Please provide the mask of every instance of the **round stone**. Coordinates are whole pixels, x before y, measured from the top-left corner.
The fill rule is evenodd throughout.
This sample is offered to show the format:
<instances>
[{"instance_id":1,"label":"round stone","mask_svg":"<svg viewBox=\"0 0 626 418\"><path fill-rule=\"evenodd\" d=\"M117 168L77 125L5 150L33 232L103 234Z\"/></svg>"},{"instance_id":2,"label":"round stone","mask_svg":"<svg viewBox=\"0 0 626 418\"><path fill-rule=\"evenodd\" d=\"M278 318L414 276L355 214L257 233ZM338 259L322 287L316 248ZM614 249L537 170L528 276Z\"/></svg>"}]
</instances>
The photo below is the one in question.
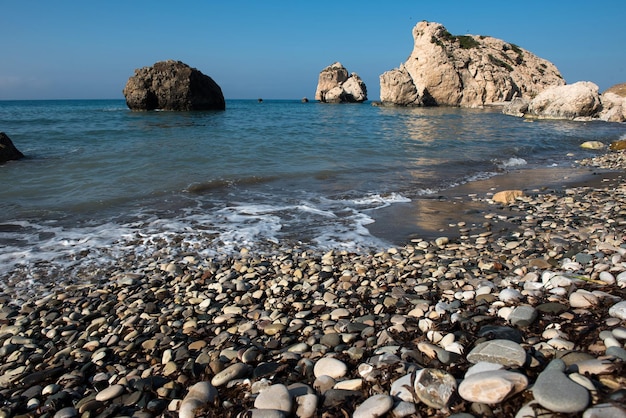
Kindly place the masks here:
<instances>
[{"instance_id":1,"label":"round stone","mask_svg":"<svg viewBox=\"0 0 626 418\"><path fill-rule=\"evenodd\" d=\"M569 379L563 371L564 365L562 361L558 360L553 360L544 371L539 374L532 389L534 398L541 406L555 412L568 413L575 413L583 411L588 405L590 397L588 390L582 386Z\"/></svg>"},{"instance_id":2,"label":"round stone","mask_svg":"<svg viewBox=\"0 0 626 418\"><path fill-rule=\"evenodd\" d=\"M499 403L511 396L524 390L528 385L528 379L523 374L502 370L492 370L489 371L472 374L464 379L459 386L459 395L464 399L470 402L475 402L489 404L494 404Z\"/></svg>"},{"instance_id":3,"label":"round stone","mask_svg":"<svg viewBox=\"0 0 626 418\"><path fill-rule=\"evenodd\" d=\"M313 370L316 377L324 376L325 375L337 379L343 377L347 372L347 368L346 364L339 360L331 357L324 357L316 362Z\"/></svg>"},{"instance_id":4,"label":"round stone","mask_svg":"<svg viewBox=\"0 0 626 418\"><path fill-rule=\"evenodd\" d=\"M574 308L589 308L598 304L599 300L597 296L588 291L580 289L570 294L569 298L570 306Z\"/></svg>"},{"instance_id":5,"label":"round stone","mask_svg":"<svg viewBox=\"0 0 626 418\"><path fill-rule=\"evenodd\" d=\"M293 404L291 396L287 387L281 384L275 384L261 391L255 400L254 407L260 409L270 409L283 411L288 414L291 412Z\"/></svg>"},{"instance_id":6,"label":"round stone","mask_svg":"<svg viewBox=\"0 0 626 418\"><path fill-rule=\"evenodd\" d=\"M618 318L622 320L626 320L626 301L622 301L617 303L609 308L609 315L613 317Z\"/></svg>"},{"instance_id":7,"label":"round stone","mask_svg":"<svg viewBox=\"0 0 626 418\"><path fill-rule=\"evenodd\" d=\"M515 307L508 317L509 322L513 325L520 327L524 327L528 326L533 323L536 319L538 315L537 310L531 306L525 305Z\"/></svg>"},{"instance_id":8,"label":"round stone","mask_svg":"<svg viewBox=\"0 0 626 418\"><path fill-rule=\"evenodd\" d=\"M353 414L353 418L375 418L383 416L393 408L394 402L392 397L384 394L378 394L370 397L355 409Z\"/></svg>"},{"instance_id":9,"label":"round stone","mask_svg":"<svg viewBox=\"0 0 626 418\"><path fill-rule=\"evenodd\" d=\"M187 394L181 403L179 411L179 418L194 418L196 415L196 410L210 403L214 402L218 395L217 389L209 382L199 382L190 387Z\"/></svg>"}]
</instances>

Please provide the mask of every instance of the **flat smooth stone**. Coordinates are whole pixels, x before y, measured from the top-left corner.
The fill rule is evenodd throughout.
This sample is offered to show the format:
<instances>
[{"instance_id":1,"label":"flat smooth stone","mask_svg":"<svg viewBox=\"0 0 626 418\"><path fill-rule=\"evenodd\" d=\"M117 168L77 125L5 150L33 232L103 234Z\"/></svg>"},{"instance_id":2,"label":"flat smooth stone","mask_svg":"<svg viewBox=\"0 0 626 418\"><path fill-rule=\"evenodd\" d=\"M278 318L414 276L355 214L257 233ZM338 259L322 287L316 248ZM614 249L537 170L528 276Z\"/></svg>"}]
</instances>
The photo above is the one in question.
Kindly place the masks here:
<instances>
[{"instance_id":1,"label":"flat smooth stone","mask_svg":"<svg viewBox=\"0 0 626 418\"><path fill-rule=\"evenodd\" d=\"M505 370L491 370L472 374L464 379L459 386L458 392L461 397L470 402L475 402L489 404L494 404L499 403L511 396L524 390L528 385L528 379L522 374Z\"/></svg>"},{"instance_id":2,"label":"flat smooth stone","mask_svg":"<svg viewBox=\"0 0 626 418\"><path fill-rule=\"evenodd\" d=\"M227 383L232 380L240 378L246 376L251 369L249 365L242 363L235 363L215 375L211 380L211 384L216 387L221 386Z\"/></svg>"},{"instance_id":3,"label":"flat smooth stone","mask_svg":"<svg viewBox=\"0 0 626 418\"><path fill-rule=\"evenodd\" d=\"M393 408L394 402L392 397L384 394L378 394L370 397L355 409L353 413L353 418L375 418L383 416Z\"/></svg>"},{"instance_id":4,"label":"flat smooth stone","mask_svg":"<svg viewBox=\"0 0 626 418\"><path fill-rule=\"evenodd\" d=\"M121 395L124 391L124 386L118 384L114 384L116 385L112 385L101 391L96 395L96 400L102 402L110 400L115 398Z\"/></svg>"},{"instance_id":5,"label":"flat smooth stone","mask_svg":"<svg viewBox=\"0 0 626 418\"><path fill-rule=\"evenodd\" d=\"M481 361L500 364L507 367L520 367L524 365L526 361L526 353L523 347L519 344L509 340L498 339L484 342L477 345L467 356L467 360L472 363L477 363Z\"/></svg>"},{"instance_id":6,"label":"flat smooth stone","mask_svg":"<svg viewBox=\"0 0 626 418\"><path fill-rule=\"evenodd\" d=\"M287 387L281 384L275 384L260 392L254 402L254 407L260 409L271 409L283 411L288 414L291 412L293 404L291 396Z\"/></svg>"},{"instance_id":7,"label":"flat smooth stone","mask_svg":"<svg viewBox=\"0 0 626 418\"><path fill-rule=\"evenodd\" d=\"M560 363L555 367L548 367L538 375L537 379L532 389L533 395L536 401L545 408L555 412L568 413L574 413L583 411L588 405L590 398L589 391L569 378L561 370Z\"/></svg>"}]
</instances>

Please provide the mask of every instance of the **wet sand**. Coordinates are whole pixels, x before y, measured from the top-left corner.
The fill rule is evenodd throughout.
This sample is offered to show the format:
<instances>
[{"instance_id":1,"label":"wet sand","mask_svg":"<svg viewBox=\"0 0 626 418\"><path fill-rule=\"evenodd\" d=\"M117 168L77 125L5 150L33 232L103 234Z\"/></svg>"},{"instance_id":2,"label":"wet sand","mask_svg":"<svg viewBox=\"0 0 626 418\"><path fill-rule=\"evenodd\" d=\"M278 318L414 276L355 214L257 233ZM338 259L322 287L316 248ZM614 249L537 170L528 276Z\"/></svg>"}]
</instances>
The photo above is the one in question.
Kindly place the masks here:
<instances>
[{"instance_id":1,"label":"wet sand","mask_svg":"<svg viewBox=\"0 0 626 418\"><path fill-rule=\"evenodd\" d=\"M498 215L506 215L507 211L503 205L488 201L497 192L507 190L521 190L527 195L536 195L542 193L562 194L566 188L584 187L595 188L612 188L622 180L625 172L594 167L585 167L555 168L510 171L487 179L467 183L435 194L416 199L408 203L396 204L371 213L376 222L367 226L372 234L396 245L405 245L410 243L412 239L422 239L431 240L441 236L452 238L458 238L466 227L479 228L486 223L485 215L491 214L495 215L485 228L489 228L492 232L504 234L515 226L498 219Z\"/></svg>"}]
</instances>

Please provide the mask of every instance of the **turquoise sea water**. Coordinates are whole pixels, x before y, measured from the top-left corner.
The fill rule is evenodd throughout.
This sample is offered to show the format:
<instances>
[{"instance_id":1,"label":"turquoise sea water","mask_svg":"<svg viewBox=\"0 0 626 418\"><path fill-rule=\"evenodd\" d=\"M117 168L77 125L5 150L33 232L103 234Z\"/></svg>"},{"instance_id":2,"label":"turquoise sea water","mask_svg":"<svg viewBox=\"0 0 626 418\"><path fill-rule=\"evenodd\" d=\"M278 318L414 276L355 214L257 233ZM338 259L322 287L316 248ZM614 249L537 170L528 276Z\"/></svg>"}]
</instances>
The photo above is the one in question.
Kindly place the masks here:
<instances>
[{"instance_id":1,"label":"turquoise sea water","mask_svg":"<svg viewBox=\"0 0 626 418\"><path fill-rule=\"evenodd\" d=\"M156 252L156 242L178 242L179 247L205 254L234 251L242 247L261 248L270 243L329 249L381 248L389 244L368 231L376 210L466 182L511 170L556 165L566 166L592 152L578 148L583 141L598 140L607 143L625 136L625 125L599 122L537 121L531 123L490 110L446 108L384 108L365 104L333 105L295 101L228 101L225 112L130 112L122 99L101 101L0 101L0 127L28 158L0 165L0 274L8 275L40 266L57 267L112 262L124 252Z\"/></svg>"}]
</instances>

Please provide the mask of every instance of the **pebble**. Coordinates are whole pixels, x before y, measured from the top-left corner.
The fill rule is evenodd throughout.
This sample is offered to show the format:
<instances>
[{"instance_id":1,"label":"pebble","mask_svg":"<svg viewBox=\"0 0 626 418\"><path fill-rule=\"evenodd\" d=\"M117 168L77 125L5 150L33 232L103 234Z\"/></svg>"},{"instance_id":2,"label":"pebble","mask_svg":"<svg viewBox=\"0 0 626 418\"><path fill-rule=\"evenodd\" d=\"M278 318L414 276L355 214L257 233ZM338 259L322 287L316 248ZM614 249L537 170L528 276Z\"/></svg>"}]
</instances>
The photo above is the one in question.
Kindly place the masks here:
<instances>
[{"instance_id":1,"label":"pebble","mask_svg":"<svg viewBox=\"0 0 626 418\"><path fill-rule=\"evenodd\" d=\"M526 389L528 385L528 379L522 374L504 370L492 370L472 374L464 379L459 386L458 391L460 396L467 401L489 404L494 404L499 403L509 397Z\"/></svg>"},{"instance_id":2,"label":"pebble","mask_svg":"<svg viewBox=\"0 0 626 418\"><path fill-rule=\"evenodd\" d=\"M334 358L328 357L324 357L316 362L313 370L316 377L324 376L328 376L335 379L344 377L347 372L347 368L346 364L339 360Z\"/></svg>"},{"instance_id":3,"label":"pebble","mask_svg":"<svg viewBox=\"0 0 626 418\"><path fill-rule=\"evenodd\" d=\"M236 363L232 365L221 371L214 376L211 381L211 384L216 387L222 386L226 384L230 381L236 379L246 376L251 370L250 366L246 364L242 363Z\"/></svg>"},{"instance_id":4,"label":"pebble","mask_svg":"<svg viewBox=\"0 0 626 418\"><path fill-rule=\"evenodd\" d=\"M375 418L383 416L394 407L394 401L392 396L381 394L371 396L367 399L354 410L352 417L355 418Z\"/></svg>"},{"instance_id":5,"label":"pebble","mask_svg":"<svg viewBox=\"0 0 626 418\"><path fill-rule=\"evenodd\" d=\"M546 416L569 413L588 417L623 416L626 397L620 372L626 356L626 309L622 289L626 288L626 239L620 231L626 224L626 187L619 184L611 188L570 188L555 196L548 191L524 195L505 208L489 206L482 223L452 223L461 235L429 240L417 238L408 245L372 253L335 250L324 253L303 248L247 249L228 255L206 256L211 249L187 242L184 234L148 244L136 237L140 251L117 256L115 266L62 271L46 270L10 273L0 284L0 417L44 414L48 416L130 416L139 417L212 415L279 417L347 416L481 416ZM487 197L475 193L470 199L492 206ZM62 277L74 277L75 283L66 282Z\"/></svg>"},{"instance_id":6,"label":"pebble","mask_svg":"<svg viewBox=\"0 0 626 418\"><path fill-rule=\"evenodd\" d=\"M623 320L626 320L626 301L622 301L617 303L610 307L608 312L610 316Z\"/></svg>"},{"instance_id":7,"label":"pebble","mask_svg":"<svg viewBox=\"0 0 626 418\"><path fill-rule=\"evenodd\" d=\"M190 387L186 395L180 404L179 415L180 418L194 418L196 415L196 410L214 402L217 399L218 395L217 389L209 382L203 381L205 382L199 382Z\"/></svg>"},{"instance_id":8,"label":"pebble","mask_svg":"<svg viewBox=\"0 0 626 418\"><path fill-rule=\"evenodd\" d=\"M543 407L553 412L568 413L575 413L582 412L587 406L591 397L587 389L571 380L564 372L565 368L563 361L556 359L551 362L538 376L532 390L535 400Z\"/></svg>"},{"instance_id":9,"label":"pebble","mask_svg":"<svg viewBox=\"0 0 626 418\"><path fill-rule=\"evenodd\" d=\"M290 392L285 385L279 384L275 384L266 389L262 390L254 401L254 407L260 409L269 409L278 410L288 414L292 411L293 404Z\"/></svg>"},{"instance_id":10,"label":"pebble","mask_svg":"<svg viewBox=\"0 0 626 418\"><path fill-rule=\"evenodd\" d=\"M526 327L532 324L536 320L538 316L538 312L534 307L526 305L522 305L514 308L508 317L508 320L512 325L520 327Z\"/></svg>"},{"instance_id":11,"label":"pebble","mask_svg":"<svg viewBox=\"0 0 626 418\"><path fill-rule=\"evenodd\" d=\"M467 356L467 360L472 363L477 363L482 361L492 363L496 363L508 367L522 367L526 362L526 353L523 347L519 344L509 340L497 339L484 342L477 345Z\"/></svg>"},{"instance_id":12,"label":"pebble","mask_svg":"<svg viewBox=\"0 0 626 418\"><path fill-rule=\"evenodd\" d=\"M124 392L124 385L117 384L108 387L97 394L95 398L98 401L104 402L118 397Z\"/></svg>"},{"instance_id":13,"label":"pebble","mask_svg":"<svg viewBox=\"0 0 626 418\"><path fill-rule=\"evenodd\" d=\"M456 379L451 375L441 370L435 369L423 369L416 378L414 384L415 393L419 399L427 405L439 410L447 407L449 400L455 392L457 387Z\"/></svg>"}]
</instances>

